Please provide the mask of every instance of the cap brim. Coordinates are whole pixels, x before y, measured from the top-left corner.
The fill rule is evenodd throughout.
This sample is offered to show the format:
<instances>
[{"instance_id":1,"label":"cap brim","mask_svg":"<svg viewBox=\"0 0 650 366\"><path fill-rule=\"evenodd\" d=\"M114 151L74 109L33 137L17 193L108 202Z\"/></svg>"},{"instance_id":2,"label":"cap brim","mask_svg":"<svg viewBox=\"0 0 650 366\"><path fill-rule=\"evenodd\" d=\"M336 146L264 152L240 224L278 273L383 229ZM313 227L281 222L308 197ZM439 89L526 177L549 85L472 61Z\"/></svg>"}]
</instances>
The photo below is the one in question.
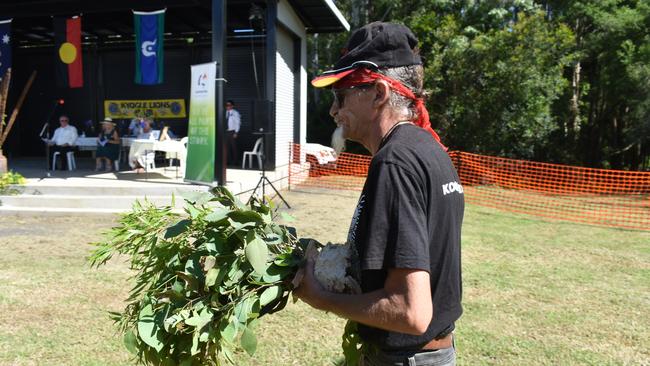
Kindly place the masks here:
<instances>
[{"instance_id":1,"label":"cap brim","mask_svg":"<svg viewBox=\"0 0 650 366\"><path fill-rule=\"evenodd\" d=\"M312 80L311 83L314 87L319 88L326 87L331 85L344 78L348 75L353 72L358 68L362 67L364 68L377 69L378 65L371 61L361 60L353 63L349 66L342 68L328 71L317 77Z\"/></svg>"},{"instance_id":2,"label":"cap brim","mask_svg":"<svg viewBox=\"0 0 650 366\"><path fill-rule=\"evenodd\" d=\"M321 88L329 86L337 82L356 70L356 68L352 68L347 70L334 73L326 73L315 78L311 82L312 85L317 88Z\"/></svg>"}]
</instances>

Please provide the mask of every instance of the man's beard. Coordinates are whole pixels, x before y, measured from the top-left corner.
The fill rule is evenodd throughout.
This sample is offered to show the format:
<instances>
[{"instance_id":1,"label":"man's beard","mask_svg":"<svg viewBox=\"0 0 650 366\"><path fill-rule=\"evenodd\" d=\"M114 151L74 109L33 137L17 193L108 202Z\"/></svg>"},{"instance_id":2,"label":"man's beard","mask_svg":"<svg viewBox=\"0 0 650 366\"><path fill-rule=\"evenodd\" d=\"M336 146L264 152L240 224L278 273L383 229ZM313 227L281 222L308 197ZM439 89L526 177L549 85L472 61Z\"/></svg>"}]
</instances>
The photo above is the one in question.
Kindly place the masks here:
<instances>
[{"instance_id":1,"label":"man's beard","mask_svg":"<svg viewBox=\"0 0 650 366\"><path fill-rule=\"evenodd\" d=\"M345 146L346 140L343 136L343 130L341 126L338 126L333 133L331 139L331 144L332 148L336 151L337 156L342 152L345 150Z\"/></svg>"}]
</instances>

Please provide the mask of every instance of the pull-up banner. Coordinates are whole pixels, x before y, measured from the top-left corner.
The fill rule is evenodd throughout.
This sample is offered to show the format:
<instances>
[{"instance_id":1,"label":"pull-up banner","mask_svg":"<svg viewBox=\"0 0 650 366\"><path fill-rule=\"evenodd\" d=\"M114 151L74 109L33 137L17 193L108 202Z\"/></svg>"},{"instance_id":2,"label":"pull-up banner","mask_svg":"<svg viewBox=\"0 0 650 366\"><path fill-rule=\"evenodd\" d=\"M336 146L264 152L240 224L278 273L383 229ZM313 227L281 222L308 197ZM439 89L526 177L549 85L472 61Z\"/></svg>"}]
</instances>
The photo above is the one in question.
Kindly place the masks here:
<instances>
[{"instance_id":1,"label":"pull-up banner","mask_svg":"<svg viewBox=\"0 0 650 366\"><path fill-rule=\"evenodd\" d=\"M133 11L134 15L134 27L136 35L135 49L136 57L136 68L135 83L139 84L150 85L161 84L163 81L163 61L164 23L165 9L157 11L147 12Z\"/></svg>"},{"instance_id":2,"label":"pull-up banner","mask_svg":"<svg viewBox=\"0 0 650 366\"><path fill-rule=\"evenodd\" d=\"M191 182L214 183L214 177L216 125L215 98L216 62L191 66L191 83L188 137L188 146L186 164L185 180Z\"/></svg>"}]
</instances>

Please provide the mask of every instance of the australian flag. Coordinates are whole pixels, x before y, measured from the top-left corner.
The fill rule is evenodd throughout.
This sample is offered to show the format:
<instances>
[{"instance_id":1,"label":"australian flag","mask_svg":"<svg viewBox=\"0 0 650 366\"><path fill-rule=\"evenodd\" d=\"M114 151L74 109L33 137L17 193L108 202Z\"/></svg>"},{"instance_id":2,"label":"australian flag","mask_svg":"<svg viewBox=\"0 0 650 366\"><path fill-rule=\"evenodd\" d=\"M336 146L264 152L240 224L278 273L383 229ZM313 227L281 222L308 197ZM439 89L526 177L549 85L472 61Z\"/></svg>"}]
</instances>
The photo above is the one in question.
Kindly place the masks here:
<instances>
[{"instance_id":1,"label":"australian flag","mask_svg":"<svg viewBox=\"0 0 650 366\"><path fill-rule=\"evenodd\" d=\"M0 20L0 80L3 79L7 71L11 66L12 57L11 52L11 34L10 29L11 23L11 19L6 20Z\"/></svg>"}]
</instances>

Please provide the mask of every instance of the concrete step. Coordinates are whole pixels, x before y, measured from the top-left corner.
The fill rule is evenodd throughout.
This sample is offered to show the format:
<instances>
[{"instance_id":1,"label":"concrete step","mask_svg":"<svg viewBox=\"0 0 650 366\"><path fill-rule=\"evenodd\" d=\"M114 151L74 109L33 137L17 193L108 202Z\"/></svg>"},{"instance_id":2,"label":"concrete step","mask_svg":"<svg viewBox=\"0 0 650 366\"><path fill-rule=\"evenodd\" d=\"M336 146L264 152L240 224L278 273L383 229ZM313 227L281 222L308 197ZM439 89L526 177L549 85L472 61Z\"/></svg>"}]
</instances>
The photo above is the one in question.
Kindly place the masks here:
<instances>
[{"instance_id":1,"label":"concrete step","mask_svg":"<svg viewBox=\"0 0 650 366\"><path fill-rule=\"evenodd\" d=\"M99 185L95 186L89 185L85 186L63 185L30 185L16 186L14 189L22 195L57 195L62 196L66 195L75 196L81 195L90 196L121 196L125 195L140 196L170 196L173 194L178 195L182 192L199 191L207 191L209 187L194 185L176 185L170 184L166 185L156 184L151 185L131 186L119 186Z\"/></svg>"},{"instance_id":2,"label":"concrete step","mask_svg":"<svg viewBox=\"0 0 650 366\"><path fill-rule=\"evenodd\" d=\"M152 196L112 195L80 195L76 196L66 195L12 195L10 196L0 196L0 206L4 207L25 208L29 207L36 208L100 209L117 210L126 210L130 209L136 200L143 201L145 198L150 202L158 206L164 206L171 205L172 195ZM176 207L181 207L183 202L182 197L176 196Z\"/></svg>"}]
</instances>

